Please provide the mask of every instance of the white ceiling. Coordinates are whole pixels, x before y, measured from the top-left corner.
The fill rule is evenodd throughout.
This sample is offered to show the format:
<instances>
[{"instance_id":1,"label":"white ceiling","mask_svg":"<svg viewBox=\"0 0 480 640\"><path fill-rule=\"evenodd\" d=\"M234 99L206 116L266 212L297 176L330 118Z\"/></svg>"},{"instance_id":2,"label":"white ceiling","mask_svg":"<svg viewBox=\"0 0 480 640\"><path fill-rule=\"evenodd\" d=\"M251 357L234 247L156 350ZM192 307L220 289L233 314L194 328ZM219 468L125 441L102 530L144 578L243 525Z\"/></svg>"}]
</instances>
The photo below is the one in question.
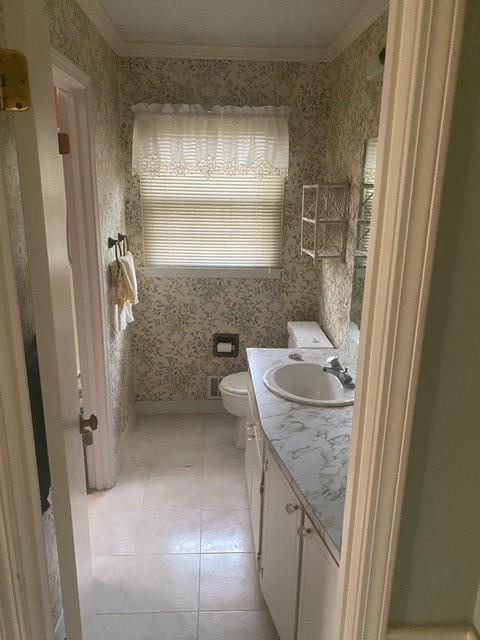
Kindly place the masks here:
<instances>
[{"instance_id":1,"label":"white ceiling","mask_svg":"<svg viewBox=\"0 0 480 640\"><path fill-rule=\"evenodd\" d=\"M387 8L387 0L79 0L79 3L117 52L122 55L156 55L209 58L218 57L240 59L331 60Z\"/></svg>"}]
</instances>

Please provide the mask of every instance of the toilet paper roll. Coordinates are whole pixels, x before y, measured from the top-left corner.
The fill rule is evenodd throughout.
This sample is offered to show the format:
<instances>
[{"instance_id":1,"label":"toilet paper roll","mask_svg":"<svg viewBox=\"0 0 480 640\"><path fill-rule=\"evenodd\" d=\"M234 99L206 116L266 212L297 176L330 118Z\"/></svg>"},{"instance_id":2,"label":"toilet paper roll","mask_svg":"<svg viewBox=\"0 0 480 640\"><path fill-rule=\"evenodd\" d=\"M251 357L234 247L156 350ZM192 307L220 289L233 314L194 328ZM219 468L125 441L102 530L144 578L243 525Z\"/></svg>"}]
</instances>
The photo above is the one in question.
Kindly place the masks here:
<instances>
[{"instance_id":1,"label":"toilet paper roll","mask_svg":"<svg viewBox=\"0 0 480 640\"><path fill-rule=\"evenodd\" d=\"M216 349L218 353L231 353L233 350L234 345L231 343L220 342L216 344Z\"/></svg>"}]
</instances>

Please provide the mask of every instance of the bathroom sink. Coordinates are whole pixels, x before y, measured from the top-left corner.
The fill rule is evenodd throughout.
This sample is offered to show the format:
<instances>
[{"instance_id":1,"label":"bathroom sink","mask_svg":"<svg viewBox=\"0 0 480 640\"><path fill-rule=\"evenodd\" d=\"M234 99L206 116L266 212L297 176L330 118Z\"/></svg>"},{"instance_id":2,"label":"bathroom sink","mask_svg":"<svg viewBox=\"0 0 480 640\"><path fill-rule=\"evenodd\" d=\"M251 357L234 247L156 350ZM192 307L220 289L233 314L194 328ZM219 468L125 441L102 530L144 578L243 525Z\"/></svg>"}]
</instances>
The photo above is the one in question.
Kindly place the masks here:
<instances>
[{"instance_id":1,"label":"bathroom sink","mask_svg":"<svg viewBox=\"0 0 480 640\"><path fill-rule=\"evenodd\" d=\"M354 401L354 389L344 388L339 380L333 375L324 371L322 365L305 362L296 362L277 365L266 371L264 375L264 383L269 390L283 398L295 402L317 406L334 407L351 405Z\"/></svg>"}]
</instances>

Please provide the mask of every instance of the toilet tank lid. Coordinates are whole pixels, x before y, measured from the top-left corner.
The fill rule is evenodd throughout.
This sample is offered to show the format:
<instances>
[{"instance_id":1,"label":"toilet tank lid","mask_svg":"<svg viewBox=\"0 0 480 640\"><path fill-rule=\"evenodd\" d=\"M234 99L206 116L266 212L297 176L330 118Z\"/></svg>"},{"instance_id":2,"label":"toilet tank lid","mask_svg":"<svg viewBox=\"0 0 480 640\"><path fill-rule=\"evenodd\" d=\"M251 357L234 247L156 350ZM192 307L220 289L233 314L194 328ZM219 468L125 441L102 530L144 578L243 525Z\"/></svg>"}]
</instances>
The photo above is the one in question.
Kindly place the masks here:
<instances>
[{"instance_id":1,"label":"toilet tank lid","mask_svg":"<svg viewBox=\"0 0 480 640\"><path fill-rule=\"evenodd\" d=\"M225 391L241 395L246 395L248 392L248 372L241 372L237 373L231 374L225 377L221 380L220 385Z\"/></svg>"},{"instance_id":2,"label":"toilet tank lid","mask_svg":"<svg viewBox=\"0 0 480 640\"><path fill-rule=\"evenodd\" d=\"M309 321L291 321L287 323L288 334L294 338L296 346L300 348L333 348L333 346L317 322Z\"/></svg>"}]
</instances>

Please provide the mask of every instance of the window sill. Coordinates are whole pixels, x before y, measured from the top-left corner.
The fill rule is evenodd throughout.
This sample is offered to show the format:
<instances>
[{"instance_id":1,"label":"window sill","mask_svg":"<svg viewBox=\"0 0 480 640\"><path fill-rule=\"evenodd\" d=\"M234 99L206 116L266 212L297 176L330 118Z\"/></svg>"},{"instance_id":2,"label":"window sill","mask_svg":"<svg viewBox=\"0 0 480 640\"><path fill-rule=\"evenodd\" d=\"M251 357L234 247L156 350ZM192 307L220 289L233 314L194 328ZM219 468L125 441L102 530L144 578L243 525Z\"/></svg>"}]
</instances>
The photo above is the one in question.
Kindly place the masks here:
<instances>
[{"instance_id":1,"label":"window sill","mask_svg":"<svg viewBox=\"0 0 480 640\"><path fill-rule=\"evenodd\" d=\"M253 279L271 279L280 278L282 271L280 268L257 267L145 267L143 270L144 275L148 277L183 278L191 277L196 278Z\"/></svg>"}]
</instances>

